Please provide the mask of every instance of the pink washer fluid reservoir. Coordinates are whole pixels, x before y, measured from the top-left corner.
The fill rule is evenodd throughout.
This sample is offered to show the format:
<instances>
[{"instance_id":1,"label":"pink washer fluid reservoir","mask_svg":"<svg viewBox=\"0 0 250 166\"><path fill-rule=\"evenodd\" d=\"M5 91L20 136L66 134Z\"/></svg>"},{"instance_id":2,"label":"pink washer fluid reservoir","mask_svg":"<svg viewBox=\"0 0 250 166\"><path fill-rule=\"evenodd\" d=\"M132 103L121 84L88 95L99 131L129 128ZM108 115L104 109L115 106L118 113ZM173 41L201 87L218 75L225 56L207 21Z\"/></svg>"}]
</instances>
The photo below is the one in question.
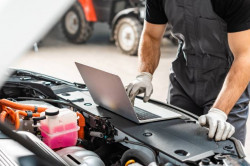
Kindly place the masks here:
<instances>
[{"instance_id":1,"label":"pink washer fluid reservoir","mask_svg":"<svg viewBox=\"0 0 250 166\"><path fill-rule=\"evenodd\" d=\"M77 124L77 117L76 113L70 110L65 108L61 109L55 108L48 108L45 112L41 113L40 117L41 116L46 116L46 119L40 121L40 125L39 128L41 132L41 134L43 138L43 142L48 145L51 149L53 149L72 146L76 145L76 144L78 137L78 133L79 127Z\"/></svg>"}]
</instances>

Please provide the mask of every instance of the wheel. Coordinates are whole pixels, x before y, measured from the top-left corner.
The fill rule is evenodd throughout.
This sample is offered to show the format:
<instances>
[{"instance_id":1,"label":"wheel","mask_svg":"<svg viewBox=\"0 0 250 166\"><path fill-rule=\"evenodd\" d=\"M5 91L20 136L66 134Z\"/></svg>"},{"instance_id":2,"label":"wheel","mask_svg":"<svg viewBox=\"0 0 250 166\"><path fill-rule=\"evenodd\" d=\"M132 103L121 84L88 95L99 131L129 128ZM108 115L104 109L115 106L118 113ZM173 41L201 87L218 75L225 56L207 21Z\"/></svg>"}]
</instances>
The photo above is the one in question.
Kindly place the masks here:
<instances>
[{"instance_id":1,"label":"wheel","mask_svg":"<svg viewBox=\"0 0 250 166\"><path fill-rule=\"evenodd\" d=\"M83 43L87 41L91 36L93 31L93 24L85 19L85 16L83 10L81 6L77 1L72 7L72 8L67 11L62 20L62 27L63 33L70 42L77 43Z\"/></svg>"},{"instance_id":2,"label":"wheel","mask_svg":"<svg viewBox=\"0 0 250 166\"><path fill-rule=\"evenodd\" d=\"M136 55L138 50L139 42L142 29L142 24L136 18L130 17L126 17L119 20L115 27L114 34L115 43L116 45L123 53L131 55Z\"/></svg>"}]
</instances>

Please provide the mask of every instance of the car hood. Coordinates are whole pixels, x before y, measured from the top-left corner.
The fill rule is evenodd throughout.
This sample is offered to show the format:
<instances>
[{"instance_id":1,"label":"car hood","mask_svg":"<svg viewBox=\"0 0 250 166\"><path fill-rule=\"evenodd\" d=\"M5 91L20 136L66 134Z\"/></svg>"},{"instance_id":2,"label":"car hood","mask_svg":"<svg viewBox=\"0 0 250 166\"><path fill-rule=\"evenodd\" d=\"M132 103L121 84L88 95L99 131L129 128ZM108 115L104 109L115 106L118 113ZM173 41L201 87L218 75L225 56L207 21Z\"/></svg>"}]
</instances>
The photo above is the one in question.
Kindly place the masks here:
<instances>
[{"instance_id":1,"label":"car hood","mask_svg":"<svg viewBox=\"0 0 250 166\"><path fill-rule=\"evenodd\" d=\"M70 0L50 1L52 0L27 0L23 1L9 0L0 0L0 20L1 24L0 29L0 54L1 58L0 63L0 88L3 83L8 77L6 73L7 68L16 60L28 50L32 47L32 45L44 36L53 26L57 22L67 9L71 6L74 1Z\"/></svg>"}]
</instances>

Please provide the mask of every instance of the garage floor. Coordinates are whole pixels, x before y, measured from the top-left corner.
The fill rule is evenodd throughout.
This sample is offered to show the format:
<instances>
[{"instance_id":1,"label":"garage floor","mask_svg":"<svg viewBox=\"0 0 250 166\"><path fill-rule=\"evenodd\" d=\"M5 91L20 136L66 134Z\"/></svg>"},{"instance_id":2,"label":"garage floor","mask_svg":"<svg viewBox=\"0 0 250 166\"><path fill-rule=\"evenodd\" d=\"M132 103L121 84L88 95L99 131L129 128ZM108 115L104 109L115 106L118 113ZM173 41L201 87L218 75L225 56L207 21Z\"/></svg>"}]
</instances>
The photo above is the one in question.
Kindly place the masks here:
<instances>
[{"instance_id":1,"label":"garage floor","mask_svg":"<svg viewBox=\"0 0 250 166\"><path fill-rule=\"evenodd\" d=\"M119 50L113 45L115 44L109 42L109 27L105 24L96 24L94 33L91 39L85 44L79 45L69 44L61 34L60 26L56 26L42 41L41 45L38 52L30 51L28 52L13 65L12 67L30 70L37 72L46 74L73 82L83 82L73 62L79 62L85 64L119 75L125 86L137 76L137 57L121 54ZM171 61L174 60L177 48L168 41L163 41L162 54L159 66L154 75L153 83L154 87L154 91L152 98L165 102L167 96L168 84L169 82L168 77ZM250 132L248 132L246 148L250 146ZM250 147L247 150L248 155L250 156ZM250 127L250 120L246 126Z\"/></svg>"}]
</instances>

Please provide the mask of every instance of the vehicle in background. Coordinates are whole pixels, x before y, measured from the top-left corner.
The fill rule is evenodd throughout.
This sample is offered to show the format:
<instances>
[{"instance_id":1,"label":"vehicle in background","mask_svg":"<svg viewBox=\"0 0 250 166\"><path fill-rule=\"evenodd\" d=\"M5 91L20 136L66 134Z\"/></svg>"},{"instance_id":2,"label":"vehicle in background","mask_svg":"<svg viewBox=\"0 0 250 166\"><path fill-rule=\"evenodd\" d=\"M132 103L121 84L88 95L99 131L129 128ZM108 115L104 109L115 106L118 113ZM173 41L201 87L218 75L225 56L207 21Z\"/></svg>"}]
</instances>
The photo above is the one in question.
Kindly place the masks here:
<instances>
[{"instance_id":1,"label":"vehicle in background","mask_svg":"<svg viewBox=\"0 0 250 166\"><path fill-rule=\"evenodd\" d=\"M78 0L65 14L61 21L62 25L63 32L66 37L70 42L79 44L87 41L91 36L93 32L93 24L97 22L105 22L110 26L111 30L111 36L110 34L111 41L115 41L116 46L120 49L123 53L131 55L136 55L137 53L144 18L145 0Z\"/></svg>"}]
</instances>

